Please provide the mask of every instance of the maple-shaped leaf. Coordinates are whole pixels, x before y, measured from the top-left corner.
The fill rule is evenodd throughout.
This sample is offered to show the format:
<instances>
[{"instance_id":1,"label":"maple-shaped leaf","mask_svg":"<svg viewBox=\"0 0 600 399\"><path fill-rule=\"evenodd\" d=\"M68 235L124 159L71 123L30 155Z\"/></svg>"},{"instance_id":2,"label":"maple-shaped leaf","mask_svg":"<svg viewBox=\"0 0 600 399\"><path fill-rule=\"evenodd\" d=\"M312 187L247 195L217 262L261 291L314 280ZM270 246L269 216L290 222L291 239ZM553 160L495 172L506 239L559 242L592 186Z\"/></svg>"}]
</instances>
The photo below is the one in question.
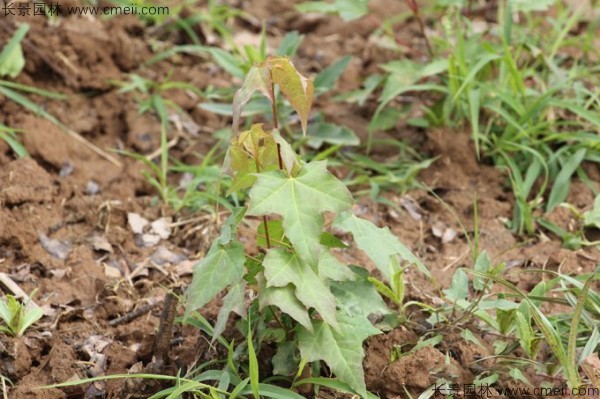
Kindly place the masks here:
<instances>
[{"instance_id":1,"label":"maple-shaped leaf","mask_svg":"<svg viewBox=\"0 0 600 399\"><path fill-rule=\"evenodd\" d=\"M341 262L334 256L328 251L322 251L320 259L318 265L318 273L321 278L325 278L329 280L336 281L340 281L355 280L355 273L345 264Z\"/></svg>"},{"instance_id":2,"label":"maple-shaped leaf","mask_svg":"<svg viewBox=\"0 0 600 399\"><path fill-rule=\"evenodd\" d=\"M232 123L234 135L237 134L239 127L239 122L243 107L250 99L254 92L259 91L264 95L272 102L274 101L272 94L272 83L269 69L263 65L258 65L252 67L248 73L241 88L236 91L233 101L233 123Z\"/></svg>"},{"instance_id":3,"label":"maple-shaped leaf","mask_svg":"<svg viewBox=\"0 0 600 399\"><path fill-rule=\"evenodd\" d=\"M349 317L343 312L338 312L337 317L340 326L339 331L332 329L328 324L321 321L313 320L313 333L301 327L298 336L299 349L303 360L309 362L324 360L331 370L340 380L348 385L364 398L368 397L367 393L362 365L364 355L363 346L363 341L367 338L380 332L379 330L372 326L368 319L364 317Z\"/></svg>"},{"instance_id":4,"label":"maple-shaped leaf","mask_svg":"<svg viewBox=\"0 0 600 399\"><path fill-rule=\"evenodd\" d=\"M267 287L284 287L292 283L295 287L295 297L307 308L314 308L328 324L337 328L336 313L336 301L329 287L318 275L312 267L301 259L297 254L289 252L283 249L278 248L269 250L263 262Z\"/></svg>"},{"instance_id":5,"label":"maple-shaped leaf","mask_svg":"<svg viewBox=\"0 0 600 399\"><path fill-rule=\"evenodd\" d=\"M214 327L212 341L214 342L225 330L227 321L228 321L230 313L233 312L244 318L246 317L245 296L245 283L242 281L232 286L227 294L223 299L223 304L218 314L216 323Z\"/></svg>"},{"instance_id":6,"label":"maple-shaped leaf","mask_svg":"<svg viewBox=\"0 0 600 399\"><path fill-rule=\"evenodd\" d=\"M306 135L308 118L314 97L314 84L312 79L307 79L298 72L291 61L286 57L273 57L266 59L265 64L270 68L270 75L273 82L277 83L281 91L298 114L301 122L303 134Z\"/></svg>"},{"instance_id":7,"label":"maple-shaped leaf","mask_svg":"<svg viewBox=\"0 0 600 399\"><path fill-rule=\"evenodd\" d=\"M214 245L205 257L196 265L194 269L192 282L188 288L187 295L187 306L186 313L200 308L210 301L221 291L230 285L238 283L243 277L245 257L244 252L244 247L238 242L233 241L227 245Z\"/></svg>"},{"instance_id":8,"label":"maple-shaped leaf","mask_svg":"<svg viewBox=\"0 0 600 399\"><path fill-rule=\"evenodd\" d=\"M260 216L276 213L282 216L282 222L285 234L290 241L301 258L313 265L317 263L322 249L320 239L324 223L323 213L327 211L332 212L341 212L350 208L353 203L352 196L344 184L326 170L326 161L319 161L305 164L296 176L287 176L281 171L274 171L258 174L257 180L250 191L250 201L247 215Z\"/></svg>"},{"instance_id":9,"label":"maple-shaped leaf","mask_svg":"<svg viewBox=\"0 0 600 399\"><path fill-rule=\"evenodd\" d=\"M402 244L396 236L391 233L388 227L380 228L368 220L358 217L351 212L344 212L337 217L333 224L334 228L351 233L358 247L365 252L378 268L388 282L390 279L390 265L391 257L397 255L404 260L416 265L422 273L431 278L431 274L425 266L407 247Z\"/></svg>"},{"instance_id":10,"label":"maple-shaped leaf","mask_svg":"<svg viewBox=\"0 0 600 399\"><path fill-rule=\"evenodd\" d=\"M367 280L367 277L354 274L358 278L354 281L340 281L332 282L331 289L336 299L339 312L343 312L347 315L352 317L356 316L367 317L371 315L385 315L391 313L372 283ZM361 269L361 274L366 271L366 276L369 276L365 269Z\"/></svg>"},{"instance_id":11,"label":"maple-shaped leaf","mask_svg":"<svg viewBox=\"0 0 600 399\"><path fill-rule=\"evenodd\" d=\"M278 307L283 312L290 316L306 329L312 331L312 325L307 308L295 297L295 287L291 284L281 287L265 287L259 291L259 299L260 311L266 306L272 305Z\"/></svg>"},{"instance_id":12,"label":"maple-shaped leaf","mask_svg":"<svg viewBox=\"0 0 600 399\"><path fill-rule=\"evenodd\" d=\"M227 193L228 194L247 188L253 185L256 179L255 173L278 169L279 164L278 151L278 147L272 135L264 131L261 124L253 124L251 129L241 133L237 136L232 138L224 166L227 171L233 173L234 177L232 184Z\"/></svg>"}]
</instances>

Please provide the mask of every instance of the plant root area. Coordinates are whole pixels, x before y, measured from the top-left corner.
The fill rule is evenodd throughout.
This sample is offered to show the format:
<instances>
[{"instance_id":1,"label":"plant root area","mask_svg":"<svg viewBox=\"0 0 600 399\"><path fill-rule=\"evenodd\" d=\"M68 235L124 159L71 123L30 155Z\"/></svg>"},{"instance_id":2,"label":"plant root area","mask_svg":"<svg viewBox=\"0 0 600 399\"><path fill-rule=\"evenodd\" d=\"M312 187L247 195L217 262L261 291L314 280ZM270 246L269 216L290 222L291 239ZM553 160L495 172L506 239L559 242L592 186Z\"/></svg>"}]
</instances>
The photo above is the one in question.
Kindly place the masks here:
<instances>
[{"instance_id":1,"label":"plant root area","mask_svg":"<svg viewBox=\"0 0 600 399\"><path fill-rule=\"evenodd\" d=\"M174 31L160 26L148 29L132 15L103 19L72 15L53 20L42 17L0 17L0 44L8 41L20 21L32 26L22 45L27 65L16 81L36 88L68 94L68 99L58 101L31 94L29 98L85 140L85 144L43 116L29 111L5 97L0 97L3 124L25 131L18 135L31 157L16 159L5 142L0 140L0 277L0 292L11 295L16 285L44 310L44 317L21 337L13 338L0 333L0 375L10 380L3 391L12 399L119 398L149 397L157 388L155 381L111 380L62 388L39 389L39 387L89 377L149 371L168 288L182 292L190 282L192 270L219 230L214 211L176 212L156 201L157 192L143 175L143 163L110 150L117 149L148 155L160 149L160 122L152 112L140 114L138 92L120 93L114 81L129 81L128 73L159 81L166 79L186 82L200 89L240 85L206 56L180 54L150 64L153 46L190 43L183 31ZM566 250L557 236L540 231L533 237L516 236L506 225L513 215L514 200L506 172L477 159L467 129L420 129L401 122L377 138L403 139L419 152L438 159L416 179L429 188L383 194L390 206L363 197L357 204L364 216L381 226L387 226L425 263L437 281L436 285L411 268L406 273L406 299L438 307L456 269L474 265L467 237L472 237L478 218L479 249L486 249L494 263L506 262L505 278L526 292L547 276L525 272L529 269L544 269L569 274L592 273L600 259L597 249ZM417 397L441 377L458 384L471 384L483 370L498 370L498 387L523 387L493 355L493 343L498 337L483 331L472 318L453 315L456 322L435 326L444 338L436 347L425 347L393 360L393 352L401 346L406 353L429 328L419 307L407 308L408 323L366 341L364 365L367 389L383 398ZM378 71L377 64L395 59L398 54L368 39L388 15L409 10L401 2L373 1L368 16L346 24L336 16L300 15L289 1L256 0L240 6L259 21L265 19L270 46L274 48L286 31L296 30L306 36L293 62L304 75L313 75L347 53L353 56L336 89L339 93L359 88L363 78ZM166 90L164 97L178 106L186 117L169 125L170 160L196 165L216 142L211 133L229 126L232 121L197 107L204 99L184 89ZM175 324L162 373L174 375L210 360L223 358L227 355L197 328ZM365 143L370 119L377 105L372 98L363 105L329 101L330 95L320 97L314 107L330 122L349 125ZM428 58L416 21L407 20L396 35L412 59ZM567 201L581 212L591 209L594 195L584 183L573 180ZM262 23L245 20L237 25L235 40L252 44L259 40ZM568 209L557 207L548 217L567 232L578 228L578 221ZM535 374L525 366L522 371L535 386L548 382L557 387L565 383L561 378ZM210 322L215 322L221 299L216 299L200 311ZM364 254L354 251L344 260L373 269ZM395 156L388 147L376 145L371 156L378 160ZM594 185L600 182L599 165L584 165ZM251 242L255 225L242 227L242 242ZM550 349L542 342L538 362L550 357ZM319 397L343 397L340 393L323 388ZM229 321L226 338L236 338L234 320ZM544 311L564 311L562 304L545 305ZM271 366L266 362L260 366L266 378ZM464 329L480 343L465 339ZM88 142L106 152L101 154L91 149ZM517 346L512 356L525 356ZM493 388L491 396L472 397L500 397ZM179 176L169 183L179 185ZM341 166L334 173L345 173Z\"/></svg>"}]
</instances>

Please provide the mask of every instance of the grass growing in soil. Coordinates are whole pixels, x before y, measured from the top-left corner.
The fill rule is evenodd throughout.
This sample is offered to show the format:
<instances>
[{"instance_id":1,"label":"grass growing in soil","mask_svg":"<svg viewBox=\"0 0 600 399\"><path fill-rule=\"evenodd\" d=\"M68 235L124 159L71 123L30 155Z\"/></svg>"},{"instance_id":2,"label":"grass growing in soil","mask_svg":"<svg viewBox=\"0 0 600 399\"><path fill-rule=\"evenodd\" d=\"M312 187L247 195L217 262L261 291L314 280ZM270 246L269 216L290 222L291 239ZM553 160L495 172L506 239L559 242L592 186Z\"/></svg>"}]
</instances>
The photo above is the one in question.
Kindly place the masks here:
<instances>
[{"instance_id":1,"label":"grass growing in soil","mask_svg":"<svg viewBox=\"0 0 600 399\"><path fill-rule=\"evenodd\" d=\"M457 126L470 128L476 154L507 170L516 202L511 227L519 233L533 234L536 230L535 223L540 211L550 212L567 198L571 176L577 175L588 182L583 166L584 162L598 162L598 133L600 126L598 92L599 71L592 59L599 52L589 45L598 21L592 21L579 34L581 41L568 40L568 33L581 21L583 10L556 3L556 16L551 21L534 13L519 13L529 7L515 2L499 2L496 23L482 25L463 15L465 9L459 6L444 7L440 36L436 38L429 63L424 66L412 60L393 61L382 66L387 73L374 120L378 120L398 96L419 91L431 94L435 100L429 106L420 106L424 117L411 120L421 126ZM577 58L559 53L566 46L583 54ZM533 34L538 26L546 26L545 35ZM515 24L515 15L525 20Z\"/></svg>"},{"instance_id":2,"label":"grass growing in soil","mask_svg":"<svg viewBox=\"0 0 600 399\"><path fill-rule=\"evenodd\" d=\"M148 398L298 398L310 396L432 398L436 387L457 384L485 385L503 394L505 387L599 387L600 287L598 162L600 158L600 112L597 34L600 23L594 0L587 11L566 1L406 1L402 14L376 16L367 1L306 2L295 6L302 33L272 27L273 21L257 21L248 11L210 0L205 4L186 0L172 8L172 17L140 17L143 36L152 52L139 68L132 68L109 82L119 99L130 99L138 115L156 121L158 148L142 155L120 141L128 132L118 132L120 161L73 131L28 97L63 101L68 97L19 82L26 60L21 44L31 28L23 22L0 52L0 94L24 109L52 122L114 164L143 163L153 201L106 197L98 209L118 208L120 213L100 228L100 216L93 217L93 260L113 273L121 273L114 293L94 293L97 308L118 297L119 286L127 286L130 301L160 292L186 309L177 318L167 304L155 332L155 345L149 354L138 355L141 345L127 344L137 363L127 362L128 373L108 373L98 360L108 352L87 354L82 367L62 380L47 379L42 389L65 390L117 381ZM467 130L471 139L463 154L487 173L492 167L502 171L511 214L482 216L497 198L479 198L477 175L465 184L475 195L467 208L449 194L470 192L448 178L461 167L444 154L429 153L396 138L407 131L428 138L432 130L442 131L448 142ZM326 21L378 21L364 41L386 55L357 61L347 54L337 54L326 62L306 56L306 50L324 12ZM39 331L57 331L62 315L52 321L8 295L0 299L0 360L11 359L9 348L22 337L41 340ZM175 219L161 231L169 260L162 263L156 252L128 239L127 226L118 224L124 213L143 211ZM52 270L30 265L34 277L21 275L22 262L40 265L23 254L23 243L0 228L0 268L6 260L22 284L59 275L65 260L52 259ZM173 329L182 342L192 333L206 350L188 365L156 353L163 340L170 352ZM0 122L0 136L15 158L28 156L20 127ZM182 65L206 66L207 82L202 88L173 76L172 69ZM0 221L5 220L3 200L11 201L6 213L49 201L24 199L0 188ZM363 134L335 119L327 104L366 118ZM0 363L0 388L5 396L18 387L22 376ZM557 239L566 248L539 259L518 250L531 246L540 252ZM192 213L207 213L210 225L178 230ZM416 374L410 364L428 362L423 385L396 377ZM62 176L49 190L67 198L78 193ZM590 191L594 204L570 203L574 186ZM341 92L335 85L346 84L358 63L363 82ZM84 215L47 227L52 235L66 226L88 223ZM169 262L180 265L177 250L194 266L178 275ZM102 331L116 342L128 334L125 328ZM509 248L495 248L489 237L498 232ZM217 119L216 127L199 126L193 119ZM252 45L237 36L241 28L250 29ZM78 300L53 306L69 314ZM86 259L68 263L69 271L94 262ZM417 35L408 40L396 31L407 26ZM188 244L201 229L204 247ZM440 175L423 183L420 177L433 169ZM393 232L418 232L401 241ZM75 206L61 197L60 212ZM110 238L111 223L117 224L118 238ZM566 267L572 257L586 267ZM331 36L316 42L326 47ZM445 266L432 268L441 257ZM186 295L175 295L186 285Z\"/></svg>"}]
</instances>

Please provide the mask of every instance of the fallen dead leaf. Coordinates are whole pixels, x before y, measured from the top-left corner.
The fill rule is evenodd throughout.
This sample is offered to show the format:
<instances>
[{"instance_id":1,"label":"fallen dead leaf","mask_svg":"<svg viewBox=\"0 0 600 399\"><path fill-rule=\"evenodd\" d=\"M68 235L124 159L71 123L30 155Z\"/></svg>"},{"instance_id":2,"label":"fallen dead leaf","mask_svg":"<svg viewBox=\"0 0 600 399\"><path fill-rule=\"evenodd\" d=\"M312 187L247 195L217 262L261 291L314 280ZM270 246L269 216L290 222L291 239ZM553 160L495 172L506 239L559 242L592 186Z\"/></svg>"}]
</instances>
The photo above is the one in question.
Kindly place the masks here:
<instances>
[{"instance_id":1,"label":"fallen dead leaf","mask_svg":"<svg viewBox=\"0 0 600 399\"><path fill-rule=\"evenodd\" d=\"M109 279L118 279L122 278L122 274L121 270L117 267L106 263L103 263L104 271L104 275Z\"/></svg>"},{"instance_id":2,"label":"fallen dead leaf","mask_svg":"<svg viewBox=\"0 0 600 399\"><path fill-rule=\"evenodd\" d=\"M171 229L170 225L173 219L164 217L166 218L161 218L151 223L151 231L162 239L165 240L169 238L171 234Z\"/></svg>"},{"instance_id":3,"label":"fallen dead leaf","mask_svg":"<svg viewBox=\"0 0 600 399\"><path fill-rule=\"evenodd\" d=\"M44 249L53 256L57 258L62 260L66 260L68 256L71 249L71 242L63 242L56 239L49 238L44 233L39 233L38 237L41 244Z\"/></svg>"},{"instance_id":4,"label":"fallen dead leaf","mask_svg":"<svg viewBox=\"0 0 600 399\"><path fill-rule=\"evenodd\" d=\"M457 236L457 232L455 229L451 228L447 228L442 235L441 240L443 244L449 243L449 242L453 241L456 236Z\"/></svg>"},{"instance_id":5,"label":"fallen dead leaf","mask_svg":"<svg viewBox=\"0 0 600 399\"><path fill-rule=\"evenodd\" d=\"M403 196L405 197L400 198L399 202L408 213L413 220L418 221L422 219L421 209L420 208L418 204L411 198L407 196Z\"/></svg>"},{"instance_id":6,"label":"fallen dead leaf","mask_svg":"<svg viewBox=\"0 0 600 399\"><path fill-rule=\"evenodd\" d=\"M156 250L151 257L151 261L155 264L161 266L168 264L174 265L180 263L186 259L185 255L175 253L166 248L165 246L161 245Z\"/></svg>"},{"instance_id":7,"label":"fallen dead leaf","mask_svg":"<svg viewBox=\"0 0 600 399\"><path fill-rule=\"evenodd\" d=\"M134 234L143 234L144 230L144 227L148 225L149 221L138 214L134 213L128 213L127 215L128 219L128 223L130 228Z\"/></svg>"},{"instance_id":8,"label":"fallen dead leaf","mask_svg":"<svg viewBox=\"0 0 600 399\"><path fill-rule=\"evenodd\" d=\"M599 390L600 388L600 359L597 353L593 353L586 358L582 363L581 366L585 373L588 377Z\"/></svg>"},{"instance_id":9,"label":"fallen dead leaf","mask_svg":"<svg viewBox=\"0 0 600 399\"><path fill-rule=\"evenodd\" d=\"M93 249L97 251L107 252L112 254L114 252L112 246L106 238L105 236L93 235L89 240L90 244L91 244Z\"/></svg>"},{"instance_id":10,"label":"fallen dead leaf","mask_svg":"<svg viewBox=\"0 0 600 399\"><path fill-rule=\"evenodd\" d=\"M192 275L195 264L196 266L197 261L187 260L185 260L175 265L174 270L175 274L176 274L180 277L188 275Z\"/></svg>"},{"instance_id":11,"label":"fallen dead leaf","mask_svg":"<svg viewBox=\"0 0 600 399\"><path fill-rule=\"evenodd\" d=\"M438 222L431 227L432 234L441 240L442 244L450 243L457 235L457 231L451 227L447 227L441 223Z\"/></svg>"}]
</instances>

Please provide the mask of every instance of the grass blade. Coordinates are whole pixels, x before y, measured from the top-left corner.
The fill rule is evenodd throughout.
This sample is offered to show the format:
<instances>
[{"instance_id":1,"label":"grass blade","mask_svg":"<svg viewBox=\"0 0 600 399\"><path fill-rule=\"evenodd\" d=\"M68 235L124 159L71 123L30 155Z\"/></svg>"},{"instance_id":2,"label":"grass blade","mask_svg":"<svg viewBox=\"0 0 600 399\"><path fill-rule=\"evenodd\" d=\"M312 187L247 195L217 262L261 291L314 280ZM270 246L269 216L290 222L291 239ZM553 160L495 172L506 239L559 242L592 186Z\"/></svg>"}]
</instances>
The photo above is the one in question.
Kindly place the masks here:
<instances>
[{"instance_id":1,"label":"grass blade","mask_svg":"<svg viewBox=\"0 0 600 399\"><path fill-rule=\"evenodd\" d=\"M254 349L253 342L251 326L250 320L248 320L248 338L247 336L248 344L249 368L251 389L255 399L260 399L259 388L259 368L256 353Z\"/></svg>"},{"instance_id":2,"label":"grass blade","mask_svg":"<svg viewBox=\"0 0 600 399\"><path fill-rule=\"evenodd\" d=\"M576 354L576 342L579 324L582 314L588 292L594 279L593 276L590 276L585 283L584 287L577 299L577 304L574 311L569 333L567 354L570 365L571 364L575 367L577 367Z\"/></svg>"},{"instance_id":3,"label":"grass blade","mask_svg":"<svg viewBox=\"0 0 600 399\"><path fill-rule=\"evenodd\" d=\"M21 158L28 156L28 153L24 146L14 137L14 130L7 127L3 125L0 125L0 140L4 140L9 146L16 155Z\"/></svg>"},{"instance_id":4,"label":"grass blade","mask_svg":"<svg viewBox=\"0 0 600 399\"><path fill-rule=\"evenodd\" d=\"M570 362L564 347L562 343L562 339L558 331L553 327L551 323L547 318L534 303L525 293L508 281L500 277L494 276L488 273L482 273L472 270L466 270L466 271L481 277L490 279L517 294L526 302L530 310L530 313L536 324L544 336L553 353L563 368L567 380L570 387L577 387L582 383L578 372L573 363Z\"/></svg>"},{"instance_id":5,"label":"grass blade","mask_svg":"<svg viewBox=\"0 0 600 399\"><path fill-rule=\"evenodd\" d=\"M575 172L585 157L587 149L583 148L574 153L562 166L562 169L556 178L549 196L546 212L552 211L555 207L566 199L569 191L571 177Z\"/></svg>"},{"instance_id":6,"label":"grass blade","mask_svg":"<svg viewBox=\"0 0 600 399\"><path fill-rule=\"evenodd\" d=\"M37 95L48 98L58 100L64 100L69 97L65 94L61 93L57 93L45 90L30 86L4 80L0 80L0 85L5 87L10 88L24 92Z\"/></svg>"},{"instance_id":7,"label":"grass blade","mask_svg":"<svg viewBox=\"0 0 600 399\"><path fill-rule=\"evenodd\" d=\"M480 100L480 88L469 90L469 97L468 95L471 126L472 134L472 138L474 142L476 155L478 160L480 157L480 141L481 141L479 129Z\"/></svg>"}]
</instances>

